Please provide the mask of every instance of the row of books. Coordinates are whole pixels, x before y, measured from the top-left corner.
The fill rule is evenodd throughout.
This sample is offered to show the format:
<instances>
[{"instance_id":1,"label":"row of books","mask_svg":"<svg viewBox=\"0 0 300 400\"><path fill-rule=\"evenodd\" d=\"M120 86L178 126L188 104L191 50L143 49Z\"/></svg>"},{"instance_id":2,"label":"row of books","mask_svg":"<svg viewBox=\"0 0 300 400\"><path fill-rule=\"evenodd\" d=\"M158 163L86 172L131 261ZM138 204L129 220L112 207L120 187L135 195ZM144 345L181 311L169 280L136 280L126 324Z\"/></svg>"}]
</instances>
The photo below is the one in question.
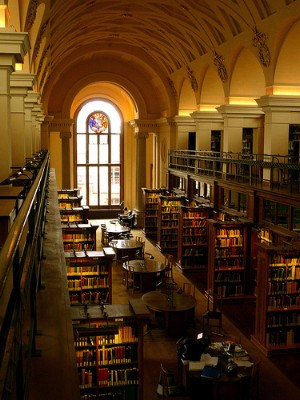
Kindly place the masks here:
<instances>
[{"instance_id":1,"label":"row of books","mask_svg":"<svg viewBox=\"0 0 300 400\"><path fill-rule=\"evenodd\" d=\"M267 332L266 335L266 346L294 345L295 341L295 334L293 330L291 329L292 330L285 331L283 330L279 331Z\"/></svg>"},{"instance_id":2,"label":"row of books","mask_svg":"<svg viewBox=\"0 0 300 400\"><path fill-rule=\"evenodd\" d=\"M236 237L222 238L218 237L216 240L216 247L224 247L239 246L243 246L244 241L242 236L240 237Z\"/></svg>"},{"instance_id":3,"label":"row of books","mask_svg":"<svg viewBox=\"0 0 300 400\"><path fill-rule=\"evenodd\" d=\"M277 267L271 266L270 270L269 268L270 279L275 280L283 280L288 279L292 280L296 279L300 279L300 265L298 269L294 266L281 267L275 266Z\"/></svg>"},{"instance_id":4,"label":"row of books","mask_svg":"<svg viewBox=\"0 0 300 400\"><path fill-rule=\"evenodd\" d=\"M244 254L242 246L241 248L230 247L222 248L220 248L216 247L215 249L216 257L219 258L235 257L239 257L242 258Z\"/></svg>"},{"instance_id":5,"label":"row of books","mask_svg":"<svg viewBox=\"0 0 300 400\"><path fill-rule=\"evenodd\" d=\"M78 375L79 376L80 388L90 388L98 386L101 387L124 385L137 385L139 382L138 372L138 368L133 367L133 368L114 369L104 368L97 368L96 372L82 368Z\"/></svg>"},{"instance_id":6,"label":"row of books","mask_svg":"<svg viewBox=\"0 0 300 400\"><path fill-rule=\"evenodd\" d=\"M238 237L242 236L242 233L240 229L228 229L220 228L222 229L217 229L216 233L217 237Z\"/></svg>"},{"instance_id":7,"label":"row of books","mask_svg":"<svg viewBox=\"0 0 300 400\"><path fill-rule=\"evenodd\" d=\"M216 262L215 269L223 269L244 268L242 264L244 258L240 257L239 258L227 256L227 258L222 258L224 257L218 258L216 258Z\"/></svg>"},{"instance_id":8,"label":"row of books","mask_svg":"<svg viewBox=\"0 0 300 400\"><path fill-rule=\"evenodd\" d=\"M109 278L107 277L100 277L96 276L98 277L83 277L76 279L68 279L67 281L67 285L68 289L95 289L104 288L108 287L109 283Z\"/></svg>"},{"instance_id":9,"label":"row of books","mask_svg":"<svg viewBox=\"0 0 300 400\"><path fill-rule=\"evenodd\" d=\"M108 347L103 346L97 349L88 349L76 350L76 361L77 367L96 366L112 364L129 363L137 361L137 347L132 345L128 346L120 346Z\"/></svg>"},{"instance_id":10,"label":"row of books","mask_svg":"<svg viewBox=\"0 0 300 400\"><path fill-rule=\"evenodd\" d=\"M95 265L81 266L67 263L66 264L66 270L67 274L77 274L81 275L86 274L95 274L99 275L100 274L105 275L103 274L108 274L107 267L106 265L102 265L96 264Z\"/></svg>"},{"instance_id":11,"label":"row of books","mask_svg":"<svg viewBox=\"0 0 300 400\"><path fill-rule=\"evenodd\" d=\"M233 285L229 284L231 285L217 285L216 290L218 296L223 297L234 297L243 296L244 290L243 285Z\"/></svg>"},{"instance_id":12,"label":"row of books","mask_svg":"<svg viewBox=\"0 0 300 400\"><path fill-rule=\"evenodd\" d=\"M195 219L198 218L203 218L205 223L206 221L207 212L201 211L188 211L183 214L183 218L186 219L192 219L197 222Z\"/></svg>"},{"instance_id":13,"label":"row of books","mask_svg":"<svg viewBox=\"0 0 300 400\"><path fill-rule=\"evenodd\" d=\"M69 296L71 305L88 304L100 304L101 301L107 302L109 295L109 291L101 291L97 290L95 291L86 292L74 293L69 293Z\"/></svg>"},{"instance_id":14,"label":"row of books","mask_svg":"<svg viewBox=\"0 0 300 400\"><path fill-rule=\"evenodd\" d=\"M223 282L227 282L231 283L240 282L242 278L240 273L230 271L229 273L220 273L220 272L217 274L215 282L218 283Z\"/></svg>"},{"instance_id":15,"label":"row of books","mask_svg":"<svg viewBox=\"0 0 300 400\"><path fill-rule=\"evenodd\" d=\"M207 241L206 236L199 236L195 237L189 236L184 236L183 239L183 245L200 245L207 244Z\"/></svg>"},{"instance_id":16,"label":"row of books","mask_svg":"<svg viewBox=\"0 0 300 400\"><path fill-rule=\"evenodd\" d=\"M183 228L183 235L188 236L202 236L206 235L206 227L195 226L197 227L189 228Z\"/></svg>"},{"instance_id":17,"label":"row of books","mask_svg":"<svg viewBox=\"0 0 300 400\"><path fill-rule=\"evenodd\" d=\"M186 257L206 257L206 253L203 248L187 248L189 249L185 249L183 256Z\"/></svg>"},{"instance_id":18,"label":"row of books","mask_svg":"<svg viewBox=\"0 0 300 400\"><path fill-rule=\"evenodd\" d=\"M269 313L267 316L267 327L280 327L299 326L300 324L300 312L295 312L281 313L275 312L277 313Z\"/></svg>"},{"instance_id":19,"label":"row of books","mask_svg":"<svg viewBox=\"0 0 300 400\"><path fill-rule=\"evenodd\" d=\"M292 266L300 266L300 258L285 258L280 255L276 254L275 255L271 255L270 266Z\"/></svg>"},{"instance_id":20,"label":"row of books","mask_svg":"<svg viewBox=\"0 0 300 400\"><path fill-rule=\"evenodd\" d=\"M285 309L297 307L298 309L300 306L300 294L290 294L274 295L270 294L268 297L268 309L281 308L287 308Z\"/></svg>"},{"instance_id":21,"label":"row of books","mask_svg":"<svg viewBox=\"0 0 300 400\"><path fill-rule=\"evenodd\" d=\"M82 241L84 242L80 242L74 243L76 242L69 243L65 243L63 244L64 248L64 251L68 251L75 250L73 251L86 250L94 250L95 245L94 241L89 241L91 242Z\"/></svg>"},{"instance_id":22,"label":"row of books","mask_svg":"<svg viewBox=\"0 0 300 400\"><path fill-rule=\"evenodd\" d=\"M292 294L292 293L296 294L300 294L300 283L296 281L284 281L280 282L269 282L268 289L268 294L272 295L273 294L285 294L287 293Z\"/></svg>"},{"instance_id":23,"label":"row of books","mask_svg":"<svg viewBox=\"0 0 300 400\"><path fill-rule=\"evenodd\" d=\"M94 238L94 234L87 231L83 232L73 233L69 233L63 232L63 240L66 241L74 241L89 240L93 240Z\"/></svg>"},{"instance_id":24,"label":"row of books","mask_svg":"<svg viewBox=\"0 0 300 400\"><path fill-rule=\"evenodd\" d=\"M76 348L85 347L96 344L97 346L110 345L116 345L126 343L134 343L138 341L134 327L130 325L125 325L121 326L115 326L118 332L113 334L102 334L99 336L79 336L75 338L74 344ZM94 326L88 326L91 328L102 328L107 327L98 324ZM114 327L114 325L110 325L109 327Z\"/></svg>"}]
</instances>

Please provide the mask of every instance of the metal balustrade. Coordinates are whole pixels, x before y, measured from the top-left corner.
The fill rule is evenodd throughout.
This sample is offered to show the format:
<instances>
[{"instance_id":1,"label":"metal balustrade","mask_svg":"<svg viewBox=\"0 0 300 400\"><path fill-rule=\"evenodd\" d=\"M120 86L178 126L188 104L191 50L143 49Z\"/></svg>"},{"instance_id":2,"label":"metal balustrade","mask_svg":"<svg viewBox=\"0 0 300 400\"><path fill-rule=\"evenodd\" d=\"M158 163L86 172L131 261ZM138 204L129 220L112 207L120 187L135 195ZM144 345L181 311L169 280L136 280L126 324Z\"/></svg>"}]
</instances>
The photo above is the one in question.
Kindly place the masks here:
<instances>
[{"instance_id":1,"label":"metal balustrade","mask_svg":"<svg viewBox=\"0 0 300 400\"><path fill-rule=\"evenodd\" d=\"M200 176L237 182L255 186L267 186L272 189L278 189L283 188L294 193L298 193L300 186L300 159L294 157L278 155L258 154L247 154L228 152L198 151L185 150L169 150L169 170L173 170L182 172L196 176Z\"/></svg>"}]
</instances>

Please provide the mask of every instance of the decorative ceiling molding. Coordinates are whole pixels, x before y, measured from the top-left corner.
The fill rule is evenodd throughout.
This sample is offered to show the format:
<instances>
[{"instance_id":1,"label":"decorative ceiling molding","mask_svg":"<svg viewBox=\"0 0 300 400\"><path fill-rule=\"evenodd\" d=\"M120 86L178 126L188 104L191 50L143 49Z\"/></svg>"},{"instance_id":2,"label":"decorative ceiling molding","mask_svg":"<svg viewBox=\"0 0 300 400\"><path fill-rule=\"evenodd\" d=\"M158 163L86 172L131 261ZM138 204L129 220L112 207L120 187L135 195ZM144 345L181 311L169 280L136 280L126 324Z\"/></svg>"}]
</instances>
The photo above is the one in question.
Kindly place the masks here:
<instances>
[{"instance_id":1,"label":"decorative ceiling molding","mask_svg":"<svg viewBox=\"0 0 300 400\"><path fill-rule=\"evenodd\" d=\"M26 18L25 27L24 26L25 31L29 32L34 23L36 17L39 0L31 0L28 7Z\"/></svg>"}]
</instances>

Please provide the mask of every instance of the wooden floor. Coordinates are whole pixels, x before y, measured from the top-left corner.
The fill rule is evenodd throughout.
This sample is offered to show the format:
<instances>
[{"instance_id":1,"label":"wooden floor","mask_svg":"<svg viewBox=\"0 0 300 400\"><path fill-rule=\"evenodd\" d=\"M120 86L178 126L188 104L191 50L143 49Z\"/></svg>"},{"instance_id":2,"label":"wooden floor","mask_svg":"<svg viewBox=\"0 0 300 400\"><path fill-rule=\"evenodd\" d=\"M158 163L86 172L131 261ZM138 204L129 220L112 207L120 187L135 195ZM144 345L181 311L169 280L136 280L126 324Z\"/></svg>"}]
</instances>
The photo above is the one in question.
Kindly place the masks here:
<instances>
[{"instance_id":1,"label":"wooden floor","mask_svg":"<svg viewBox=\"0 0 300 400\"><path fill-rule=\"evenodd\" d=\"M38 320L38 327L41 331L41 336L36 340L40 356L32 358L31 379L29 386L29 400L78 400L77 373L75 365L75 353L72 344L72 336L68 296L66 286L65 267L62 246L58 206L55 199L56 185L50 185L50 193L45 242L45 260L42 267L42 279L44 285L38 291L38 304L37 308ZM260 375L260 400L295 400L300 399L300 363L298 354L268 358L264 357L251 342L249 333L254 327L247 310L243 316L243 308L229 312L231 320L225 315L223 319L223 334L240 336L242 345L247 349L254 360L259 359L263 360ZM144 398L138 400L157 400L156 390L159 376L160 363L163 362L166 367L176 369L177 365L176 344L177 338L167 338L159 320L155 324L153 330L145 335L144 358L144 378L142 383L144 388ZM188 337L202 331L201 317L206 308L206 301L203 295L197 274L186 277L180 271L174 270L175 281L181 286L185 280L195 281L197 287L196 294L197 303L196 312L196 323L187 333ZM129 296L141 297L140 293L130 294L122 283L121 266L115 265L113 269L113 303L118 304L128 303ZM164 257L160 252L150 241L146 240L146 252L153 255L155 259L163 261ZM142 230L133 230L134 235L143 235ZM89 221L99 225L103 221ZM100 244L100 228L99 233L98 242ZM238 323L233 323L235 316Z\"/></svg>"}]
</instances>

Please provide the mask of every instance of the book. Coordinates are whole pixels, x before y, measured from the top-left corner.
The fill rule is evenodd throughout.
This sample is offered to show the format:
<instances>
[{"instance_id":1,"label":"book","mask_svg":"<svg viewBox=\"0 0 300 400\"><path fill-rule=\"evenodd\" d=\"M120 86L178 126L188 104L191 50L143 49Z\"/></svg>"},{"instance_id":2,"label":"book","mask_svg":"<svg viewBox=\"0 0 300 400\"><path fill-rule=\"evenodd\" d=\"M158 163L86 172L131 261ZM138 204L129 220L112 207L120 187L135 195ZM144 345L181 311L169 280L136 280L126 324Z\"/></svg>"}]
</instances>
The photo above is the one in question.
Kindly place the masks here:
<instances>
[{"instance_id":1,"label":"book","mask_svg":"<svg viewBox=\"0 0 300 400\"><path fill-rule=\"evenodd\" d=\"M218 368L207 365L203 368L201 375L201 377L211 379L218 379L220 376L220 372Z\"/></svg>"}]
</instances>

